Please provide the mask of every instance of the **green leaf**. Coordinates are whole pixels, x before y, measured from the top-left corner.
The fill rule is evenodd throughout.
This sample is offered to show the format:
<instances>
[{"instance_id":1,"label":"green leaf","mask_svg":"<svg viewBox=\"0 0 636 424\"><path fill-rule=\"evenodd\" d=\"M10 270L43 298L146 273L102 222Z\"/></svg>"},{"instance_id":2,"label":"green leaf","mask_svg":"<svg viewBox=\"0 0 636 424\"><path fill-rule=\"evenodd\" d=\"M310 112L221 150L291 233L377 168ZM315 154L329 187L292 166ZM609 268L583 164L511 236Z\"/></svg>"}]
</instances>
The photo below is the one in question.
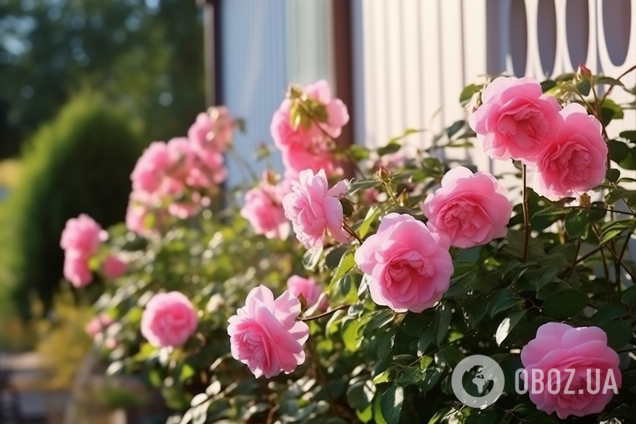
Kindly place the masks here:
<instances>
[{"instance_id":1,"label":"green leaf","mask_svg":"<svg viewBox=\"0 0 636 424\"><path fill-rule=\"evenodd\" d=\"M359 319L349 319L344 324L344 329L342 335L343 340L345 347L348 351L353 352L357 351L361 344L362 340L362 332L359 330L367 323L363 320Z\"/></svg>"},{"instance_id":2,"label":"green leaf","mask_svg":"<svg viewBox=\"0 0 636 424\"><path fill-rule=\"evenodd\" d=\"M487 309L491 317L518 304L519 300L514 294L510 288L506 287L495 294L490 300L487 305Z\"/></svg>"},{"instance_id":3,"label":"green leaf","mask_svg":"<svg viewBox=\"0 0 636 424\"><path fill-rule=\"evenodd\" d=\"M556 217L563 216L567 215L573 211L573 208L559 207L551 207L546 209L541 210L532 215L532 219L543 216Z\"/></svg>"},{"instance_id":4,"label":"green leaf","mask_svg":"<svg viewBox=\"0 0 636 424\"><path fill-rule=\"evenodd\" d=\"M394 153L400 150L401 146L400 144L393 142L391 142L386 145L377 149L377 152L379 156L383 156L385 155Z\"/></svg>"},{"instance_id":5,"label":"green leaf","mask_svg":"<svg viewBox=\"0 0 636 424\"><path fill-rule=\"evenodd\" d=\"M632 229L634 225L634 219L626 219L628 220L614 221L609 222L602 226L601 230L601 234L599 238L599 243L604 244L622 233L623 231Z\"/></svg>"},{"instance_id":6,"label":"green leaf","mask_svg":"<svg viewBox=\"0 0 636 424\"><path fill-rule=\"evenodd\" d=\"M619 134L620 137L628 140L632 142L636 142L636 130L627 130L629 131L624 131Z\"/></svg>"},{"instance_id":7,"label":"green leaf","mask_svg":"<svg viewBox=\"0 0 636 424\"><path fill-rule=\"evenodd\" d=\"M451 138L465 126L466 122L463 120L460 120L456 121L452 124L446 129L448 138L450 139Z\"/></svg>"},{"instance_id":8,"label":"green leaf","mask_svg":"<svg viewBox=\"0 0 636 424\"><path fill-rule=\"evenodd\" d=\"M341 257L338 265L335 270L334 275L332 279L332 284L336 282L342 278L346 274L356 266L353 252L349 251L345 251L347 252Z\"/></svg>"},{"instance_id":9,"label":"green leaf","mask_svg":"<svg viewBox=\"0 0 636 424\"><path fill-rule=\"evenodd\" d=\"M377 179L359 180L352 179L347 186L347 190L349 194L354 194L361 190L365 190L371 188L376 187L382 184L382 181Z\"/></svg>"},{"instance_id":10,"label":"green leaf","mask_svg":"<svg viewBox=\"0 0 636 424\"><path fill-rule=\"evenodd\" d=\"M403 387L397 385L393 385L382 393L380 403L380 410L383 418L387 424L399 424L400 417L404 399L404 391Z\"/></svg>"},{"instance_id":11,"label":"green leaf","mask_svg":"<svg viewBox=\"0 0 636 424\"><path fill-rule=\"evenodd\" d=\"M585 211L579 210L575 210L568 215L565 221L565 228L568 235L571 239L574 239L582 237L586 234L588 227L589 221L586 215Z\"/></svg>"},{"instance_id":12,"label":"green leaf","mask_svg":"<svg viewBox=\"0 0 636 424\"><path fill-rule=\"evenodd\" d=\"M460 95L459 101L462 106L465 106L472 98L474 94L479 92L485 87L481 84L471 84L464 87Z\"/></svg>"},{"instance_id":13,"label":"green leaf","mask_svg":"<svg viewBox=\"0 0 636 424\"><path fill-rule=\"evenodd\" d=\"M357 229L358 234L360 238L364 238L368 233L373 223L381 213L381 209L376 206L372 206L367 213L361 225Z\"/></svg>"},{"instance_id":14,"label":"green leaf","mask_svg":"<svg viewBox=\"0 0 636 424\"><path fill-rule=\"evenodd\" d=\"M501 346L512 330L520 321L525 315L527 311L523 310L524 311L518 311L510 315L503 320L499 325L496 332L495 337L496 342L498 346Z\"/></svg>"},{"instance_id":15,"label":"green leaf","mask_svg":"<svg viewBox=\"0 0 636 424\"><path fill-rule=\"evenodd\" d=\"M422 334L419 339L417 345L418 355L424 355L429 346L432 344L435 338L435 333L431 327L428 327Z\"/></svg>"},{"instance_id":16,"label":"green leaf","mask_svg":"<svg viewBox=\"0 0 636 424\"><path fill-rule=\"evenodd\" d=\"M621 307L617 305L612 304L608 304L597 311L590 319L591 322L597 325L599 325L625 317L628 315L628 311Z\"/></svg>"},{"instance_id":17,"label":"green leaf","mask_svg":"<svg viewBox=\"0 0 636 424\"><path fill-rule=\"evenodd\" d=\"M606 178L610 181L614 183L616 183L620 177L620 171L617 169L608 169L606 172Z\"/></svg>"},{"instance_id":18,"label":"green leaf","mask_svg":"<svg viewBox=\"0 0 636 424\"><path fill-rule=\"evenodd\" d=\"M367 159L370 157L370 153L369 149L363 146L356 144L352 144L349 148L349 155L353 158L359 161L362 160Z\"/></svg>"},{"instance_id":19,"label":"green leaf","mask_svg":"<svg viewBox=\"0 0 636 424\"><path fill-rule=\"evenodd\" d=\"M407 128L402 135L395 137L394 137L389 140L389 144L396 143L400 140L409 136L410 135L423 132L426 130L422 129Z\"/></svg>"},{"instance_id":20,"label":"green leaf","mask_svg":"<svg viewBox=\"0 0 636 424\"><path fill-rule=\"evenodd\" d=\"M603 323L599 325L606 333L608 338L608 345L615 350L619 350L625 347L632 339L632 327L629 321L623 320L619 321L611 321L607 323Z\"/></svg>"},{"instance_id":21,"label":"green leaf","mask_svg":"<svg viewBox=\"0 0 636 424\"><path fill-rule=\"evenodd\" d=\"M606 97L601 104L601 117L603 122L606 126L614 119L621 119L624 117L623 108L611 99Z\"/></svg>"},{"instance_id":22,"label":"green leaf","mask_svg":"<svg viewBox=\"0 0 636 424\"><path fill-rule=\"evenodd\" d=\"M553 80L549 80L549 79L540 83L542 90L543 94L544 93L548 91L557 86L557 82Z\"/></svg>"},{"instance_id":23,"label":"green leaf","mask_svg":"<svg viewBox=\"0 0 636 424\"><path fill-rule=\"evenodd\" d=\"M613 204L617 201L623 199L630 205L632 199L636 200L636 190L628 190L622 187L618 187L610 191L605 198L606 204Z\"/></svg>"},{"instance_id":24,"label":"green leaf","mask_svg":"<svg viewBox=\"0 0 636 424\"><path fill-rule=\"evenodd\" d=\"M472 412L470 416L467 417L465 424L494 424L495 422L500 423L497 412L491 409L486 410L476 410Z\"/></svg>"},{"instance_id":25,"label":"green leaf","mask_svg":"<svg viewBox=\"0 0 636 424\"><path fill-rule=\"evenodd\" d=\"M463 261L475 263L479 260L480 255L481 251L481 246L477 246L472 248L461 250L458 254L455 259L457 261Z\"/></svg>"},{"instance_id":26,"label":"green leaf","mask_svg":"<svg viewBox=\"0 0 636 424\"><path fill-rule=\"evenodd\" d=\"M598 76L600 77L596 77L594 81L596 85L611 85L609 86L618 85L624 87L624 84L620 81L616 79L606 76Z\"/></svg>"},{"instance_id":27,"label":"green leaf","mask_svg":"<svg viewBox=\"0 0 636 424\"><path fill-rule=\"evenodd\" d=\"M325 251L326 254L325 259L325 266L330 270L337 268L341 261L343 257L347 252L348 248L344 246L341 246Z\"/></svg>"},{"instance_id":28,"label":"green leaf","mask_svg":"<svg viewBox=\"0 0 636 424\"><path fill-rule=\"evenodd\" d=\"M591 88L591 84L589 80L590 79L584 78L576 84L577 91L584 96L585 96L589 95Z\"/></svg>"},{"instance_id":29,"label":"green leaf","mask_svg":"<svg viewBox=\"0 0 636 424\"><path fill-rule=\"evenodd\" d=\"M548 297L545 301L543 306L546 314L556 319L563 319L575 315L582 310L589 303L588 295L584 292L574 289L564 289Z\"/></svg>"},{"instance_id":30,"label":"green leaf","mask_svg":"<svg viewBox=\"0 0 636 424\"><path fill-rule=\"evenodd\" d=\"M370 380L359 380L349 386L346 393L347 401L350 406L355 409L361 411L366 409L371 403L375 392L375 388L373 384Z\"/></svg>"},{"instance_id":31,"label":"green leaf","mask_svg":"<svg viewBox=\"0 0 636 424\"><path fill-rule=\"evenodd\" d=\"M440 347L448 331L452 318L452 311L451 306L445 303L441 307L441 311L436 317L434 328L436 328L436 345Z\"/></svg>"},{"instance_id":32,"label":"green leaf","mask_svg":"<svg viewBox=\"0 0 636 424\"><path fill-rule=\"evenodd\" d=\"M630 287L622 294L621 301L625 304L631 306L636 306L636 285L634 285Z\"/></svg>"},{"instance_id":33,"label":"green leaf","mask_svg":"<svg viewBox=\"0 0 636 424\"><path fill-rule=\"evenodd\" d=\"M320 259L323 250L321 247L316 249L311 249L305 252L303 256L302 262L304 267L309 270L315 269Z\"/></svg>"}]
</instances>

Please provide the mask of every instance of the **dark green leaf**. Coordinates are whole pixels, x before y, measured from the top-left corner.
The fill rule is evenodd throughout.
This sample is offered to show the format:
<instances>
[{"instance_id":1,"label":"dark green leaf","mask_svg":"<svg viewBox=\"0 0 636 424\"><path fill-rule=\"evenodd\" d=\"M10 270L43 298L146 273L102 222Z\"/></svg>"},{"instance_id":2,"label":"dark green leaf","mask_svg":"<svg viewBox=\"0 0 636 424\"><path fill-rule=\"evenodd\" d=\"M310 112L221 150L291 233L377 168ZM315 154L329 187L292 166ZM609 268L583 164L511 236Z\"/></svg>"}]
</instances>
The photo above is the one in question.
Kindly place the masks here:
<instances>
[{"instance_id":1,"label":"dark green leaf","mask_svg":"<svg viewBox=\"0 0 636 424\"><path fill-rule=\"evenodd\" d=\"M384 146L377 149L377 152L379 156L383 156L389 154L394 153L400 150L401 146L400 144L394 142L390 142L390 143Z\"/></svg>"},{"instance_id":2,"label":"dark green leaf","mask_svg":"<svg viewBox=\"0 0 636 424\"><path fill-rule=\"evenodd\" d=\"M390 139L388 144L395 143L404 138L405 138L410 135L423 132L426 130L422 129L407 128L402 135L395 137L394 137Z\"/></svg>"},{"instance_id":3,"label":"dark green leaf","mask_svg":"<svg viewBox=\"0 0 636 424\"><path fill-rule=\"evenodd\" d=\"M354 194L361 190L365 190L371 188L376 187L382 184L382 181L377 179L359 180L352 179L347 186L347 190L349 194Z\"/></svg>"},{"instance_id":4,"label":"dark green leaf","mask_svg":"<svg viewBox=\"0 0 636 424\"><path fill-rule=\"evenodd\" d=\"M620 171L617 169L608 169L606 172L606 178L610 181L614 183L616 183L620 177Z\"/></svg>"},{"instance_id":5,"label":"dark green leaf","mask_svg":"<svg viewBox=\"0 0 636 424\"><path fill-rule=\"evenodd\" d=\"M520 321L525 315L527 311L523 310L524 311L518 311L510 315L503 320L499 325L496 332L495 337L496 342L498 346L501 346L512 330Z\"/></svg>"},{"instance_id":6,"label":"dark green leaf","mask_svg":"<svg viewBox=\"0 0 636 424\"><path fill-rule=\"evenodd\" d=\"M556 319L563 319L575 315L586 307L589 300L586 293L575 289L567 289L558 292L548 297L545 301L543 306L546 314Z\"/></svg>"},{"instance_id":7,"label":"dark green leaf","mask_svg":"<svg viewBox=\"0 0 636 424\"><path fill-rule=\"evenodd\" d=\"M362 411L371 404L375 390L373 383L369 380L359 380L349 386L346 393L347 401L352 408Z\"/></svg>"},{"instance_id":8,"label":"dark green leaf","mask_svg":"<svg viewBox=\"0 0 636 424\"><path fill-rule=\"evenodd\" d=\"M304 267L309 270L314 270L317 265L320 259L322 252L322 247L317 249L312 249L305 252L302 262Z\"/></svg>"},{"instance_id":9,"label":"dark green leaf","mask_svg":"<svg viewBox=\"0 0 636 424\"><path fill-rule=\"evenodd\" d=\"M632 327L629 321L623 320L618 321L612 321L600 324L598 325L606 332L608 339L608 345L615 350L619 350L625 347L632 339Z\"/></svg>"},{"instance_id":10,"label":"dark green leaf","mask_svg":"<svg viewBox=\"0 0 636 424\"><path fill-rule=\"evenodd\" d=\"M456 133L464 127L466 123L464 120L457 120L459 121L455 121L452 125L447 128L447 135L449 139L453 137Z\"/></svg>"},{"instance_id":11,"label":"dark green leaf","mask_svg":"<svg viewBox=\"0 0 636 424\"><path fill-rule=\"evenodd\" d=\"M599 243L604 244L606 243L626 230L631 230L634 225L634 219L627 219L629 220L613 221L609 222L602 226L601 230L601 234L599 238Z\"/></svg>"},{"instance_id":12,"label":"dark green leaf","mask_svg":"<svg viewBox=\"0 0 636 424\"><path fill-rule=\"evenodd\" d=\"M572 208L560 207L553 207L545 209L544 209L537 212L533 215L532 216L533 219L537 217L545 216L549 216L553 217L558 216L563 216L567 215L572 212Z\"/></svg>"},{"instance_id":13,"label":"dark green leaf","mask_svg":"<svg viewBox=\"0 0 636 424\"><path fill-rule=\"evenodd\" d=\"M585 211L579 210L575 210L568 215L565 221L565 228L570 238L575 239L584 236L587 231L589 221L586 215Z\"/></svg>"},{"instance_id":14,"label":"dark green leaf","mask_svg":"<svg viewBox=\"0 0 636 424\"><path fill-rule=\"evenodd\" d=\"M619 134L620 137L628 140L632 142L636 142L636 130L627 130L629 131L624 131Z\"/></svg>"},{"instance_id":15,"label":"dark green leaf","mask_svg":"<svg viewBox=\"0 0 636 424\"><path fill-rule=\"evenodd\" d=\"M591 84L589 80L590 79L584 78L576 84L576 89L577 87L578 92L584 96L587 96L590 92L591 88Z\"/></svg>"},{"instance_id":16,"label":"dark green leaf","mask_svg":"<svg viewBox=\"0 0 636 424\"><path fill-rule=\"evenodd\" d=\"M404 388L393 384L392 386L382 393L380 404L381 415L387 424L399 424L400 417L404 399Z\"/></svg>"},{"instance_id":17,"label":"dark green leaf","mask_svg":"<svg viewBox=\"0 0 636 424\"><path fill-rule=\"evenodd\" d=\"M631 306L636 306L636 285L634 285L625 290L626 291L622 294L621 301L625 304Z\"/></svg>"},{"instance_id":18,"label":"dark green leaf","mask_svg":"<svg viewBox=\"0 0 636 424\"><path fill-rule=\"evenodd\" d=\"M601 104L601 117L603 122L606 126L614 119L621 119L624 117L623 108L611 99L606 97Z\"/></svg>"},{"instance_id":19,"label":"dark green leaf","mask_svg":"<svg viewBox=\"0 0 636 424\"><path fill-rule=\"evenodd\" d=\"M480 92L483 88L484 86L480 84L471 84L464 87L460 95L459 101L463 106L469 102L472 98L475 93Z\"/></svg>"},{"instance_id":20,"label":"dark green leaf","mask_svg":"<svg viewBox=\"0 0 636 424\"><path fill-rule=\"evenodd\" d=\"M624 86L624 84L620 81L616 79L606 76L600 76L595 78L595 84L598 85L608 85L612 86L615 85Z\"/></svg>"},{"instance_id":21,"label":"dark green leaf","mask_svg":"<svg viewBox=\"0 0 636 424\"><path fill-rule=\"evenodd\" d=\"M436 330L436 345L440 347L444 340L449 328L452 318L452 310L449 304L446 303L441 305L441 313L437 314L434 326Z\"/></svg>"},{"instance_id":22,"label":"dark green leaf","mask_svg":"<svg viewBox=\"0 0 636 424\"><path fill-rule=\"evenodd\" d=\"M514 294L510 288L506 287L495 294L490 300L487 305L487 309L491 317L518 304L519 300Z\"/></svg>"},{"instance_id":23,"label":"dark green leaf","mask_svg":"<svg viewBox=\"0 0 636 424\"><path fill-rule=\"evenodd\" d=\"M591 322L598 325L622 318L628 315L628 312L623 308L617 305L612 304L608 304L597 311L590 319Z\"/></svg>"},{"instance_id":24,"label":"dark green leaf","mask_svg":"<svg viewBox=\"0 0 636 424\"><path fill-rule=\"evenodd\" d=\"M340 279L355 266L355 262L354 255L351 251L346 251L340 258L338 265L335 271L332 279L332 283Z\"/></svg>"},{"instance_id":25,"label":"dark green leaf","mask_svg":"<svg viewBox=\"0 0 636 424\"><path fill-rule=\"evenodd\" d=\"M367 213L364 220L360 226L356 230L360 238L364 238L368 233L373 223L381 213L381 209L376 206L372 206Z\"/></svg>"},{"instance_id":26,"label":"dark green leaf","mask_svg":"<svg viewBox=\"0 0 636 424\"><path fill-rule=\"evenodd\" d=\"M498 416L497 412L491 409L485 410L476 410L472 412L470 416L467 417L465 424L493 424L500 422Z\"/></svg>"},{"instance_id":27,"label":"dark green leaf","mask_svg":"<svg viewBox=\"0 0 636 424\"><path fill-rule=\"evenodd\" d=\"M325 262L326 267L331 270L335 269L339 265L344 254L347 253L347 247L341 246L336 248L326 251Z\"/></svg>"},{"instance_id":28,"label":"dark green leaf","mask_svg":"<svg viewBox=\"0 0 636 424\"><path fill-rule=\"evenodd\" d=\"M370 157L370 153L369 149L363 146L356 144L352 144L349 148L349 155L353 158L359 161L362 160L367 159Z\"/></svg>"},{"instance_id":29,"label":"dark green leaf","mask_svg":"<svg viewBox=\"0 0 636 424\"><path fill-rule=\"evenodd\" d=\"M423 332L418 341L417 347L418 355L424 355L429 346L432 344L435 338L435 333L433 329L429 327Z\"/></svg>"}]
</instances>

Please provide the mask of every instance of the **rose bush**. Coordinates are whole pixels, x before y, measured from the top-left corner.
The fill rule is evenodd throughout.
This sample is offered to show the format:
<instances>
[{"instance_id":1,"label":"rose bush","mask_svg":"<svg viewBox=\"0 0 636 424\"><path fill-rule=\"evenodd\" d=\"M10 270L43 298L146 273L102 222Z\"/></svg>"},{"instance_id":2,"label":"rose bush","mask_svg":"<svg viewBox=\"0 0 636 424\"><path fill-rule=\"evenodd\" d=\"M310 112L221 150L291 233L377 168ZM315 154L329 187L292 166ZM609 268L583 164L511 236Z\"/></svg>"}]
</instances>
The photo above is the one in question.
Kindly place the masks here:
<instances>
[{"instance_id":1,"label":"rose bush","mask_svg":"<svg viewBox=\"0 0 636 424\"><path fill-rule=\"evenodd\" d=\"M231 149L231 133L238 126L224 107L199 115L185 138L150 145L132 175L131 203L125 225L110 228L108 242L91 238L78 256L69 242L63 241L69 263L82 256L81 265L69 267L69 280L85 281L93 271L107 278L89 329L108 364L108 373L142 372L174 411L169 423L406 423L634 423L636 415L636 368L632 362L636 316L635 264L629 244L636 226L636 191L628 172L636 169L636 130L618 130L615 123L632 104L619 105L607 95L614 89L636 94L619 80L582 71L546 81L502 77L463 89L461 103L472 106L466 117L435 136L435 148L407 149L403 139L418 130L410 129L376 150L335 140L348 120L346 106L332 95L325 81L304 87L293 86L272 119L272 140L284 158L285 172L267 171L262 180L231 193L223 209L214 200L225 173L223 149ZM452 373L464 358L479 354L495 359L506 377L502 395L484 409L463 405L453 391ZM476 170L472 163L442 162L438 150L473 144L475 152L507 163L512 179ZM615 375L617 392L595 393L586 386L587 371ZM573 369L573 393L555 391L555 370ZM519 393L515 388L523 382L548 386L553 392ZM113 266L112 257L121 259L124 267Z\"/></svg>"}]
</instances>

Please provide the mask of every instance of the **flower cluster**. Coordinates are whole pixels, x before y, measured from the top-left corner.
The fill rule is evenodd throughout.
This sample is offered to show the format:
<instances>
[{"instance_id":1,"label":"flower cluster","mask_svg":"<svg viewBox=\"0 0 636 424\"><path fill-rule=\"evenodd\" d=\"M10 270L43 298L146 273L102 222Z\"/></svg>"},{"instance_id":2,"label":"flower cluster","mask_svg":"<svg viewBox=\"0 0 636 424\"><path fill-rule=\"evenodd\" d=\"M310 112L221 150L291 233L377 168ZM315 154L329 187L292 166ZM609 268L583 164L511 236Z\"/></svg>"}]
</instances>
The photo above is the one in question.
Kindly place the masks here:
<instances>
[{"instance_id":1,"label":"flower cluster","mask_svg":"<svg viewBox=\"0 0 636 424\"><path fill-rule=\"evenodd\" d=\"M562 109L555 97L542 92L540 83L532 78L501 77L496 79L486 87L482 95L483 103L469 118L470 125L482 142L484 150L490 157L501 160L512 159L518 160L526 165L536 167L534 188L537 193L553 200L580 195L600 184L605 176L608 147L601 133L601 123L580 105L573 102Z\"/></svg>"},{"instance_id":2,"label":"flower cluster","mask_svg":"<svg viewBox=\"0 0 636 424\"><path fill-rule=\"evenodd\" d=\"M81 214L76 218L72 218L68 220L61 236L60 246L65 252L64 269L63 270L65 278L71 282L75 287L83 287L92 282L93 278L92 272L89 266L89 262L92 257L98 253L101 243L107 240L108 235L96 221L86 214Z\"/></svg>"},{"instance_id":3,"label":"flower cluster","mask_svg":"<svg viewBox=\"0 0 636 424\"><path fill-rule=\"evenodd\" d=\"M289 182L285 180L275 183L276 176L271 172L266 171L262 180L258 186L247 191L245 195L245 203L240 212L241 216L249 221L256 234L262 234L269 239L276 238L285 239L289 236L290 230L290 226L283 209L282 204L282 200L284 196L288 191Z\"/></svg>"},{"instance_id":4,"label":"flower cluster","mask_svg":"<svg viewBox=\"0 0 636 424\"><path fill-rule=\"evenodd\" d=\"M158 293L151 298L146 305L142 316L141 325L141 333L148 341L152 345L156 347L177 347L183 345L196 329L198 324L198 319L196 311L188 298L180 292L173 291L166 293Z\"/></svg>"},{"instance_id":5,"label":"flower cluster","mask_svg":"<svg viewBox=\"0 0 636 424\"><path fill-rule=\"evenodd\" d=\"M227 177L223 154L224 150L231 141L233 122L226 108L211 108L209 114L199 114L195 123L189 128L188 137L177 137L165 142L152 142L139 159L131 175L133 189L127 214L126 223L129 229L143 235L150 234L157 223L169 215L182 219L193 216L210 203L210 196L216 192L217 188Z\"/></svg>"}]
</instances>

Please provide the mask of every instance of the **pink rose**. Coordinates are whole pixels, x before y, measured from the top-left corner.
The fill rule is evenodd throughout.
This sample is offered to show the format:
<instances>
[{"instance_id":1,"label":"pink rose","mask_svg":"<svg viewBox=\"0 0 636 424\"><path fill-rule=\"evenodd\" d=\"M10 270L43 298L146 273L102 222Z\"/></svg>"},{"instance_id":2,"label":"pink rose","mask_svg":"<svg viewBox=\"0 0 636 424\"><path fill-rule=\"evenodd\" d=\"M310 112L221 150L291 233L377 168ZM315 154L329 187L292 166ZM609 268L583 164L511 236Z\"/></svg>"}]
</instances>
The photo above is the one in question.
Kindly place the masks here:
<instances>
[{"instance_id":1,"label":"pink rose","mask_svg":"<svg viewBox=\"0 0 636 424\"><path fill-rule=\"evenodd\" d=\"M314 280L301 277L297 275L292 275L287 281L287 289L296 297L303 296L307 303L307 306L310 307L317 303L320 300L319 310L326 311L328 306L328 301L326 296L323 296L321 301L320 298L323 293L321 286Z\"/></svg>"},{"instance_id":2,"label":"pink rose","mask_svg":"<svg viewBox=\"0 0 636 424\"><path fill-rule=\"evenodd\" d=\"M537 159L534 187L537 193L555 201L565 197L575 197L599 185L605 178L608 147L601 134L602 128L601 123L594 117L587 114L585 108L578 104L572 103L565 107L560 113L563 118L563 122L549 138L545 147Z\"/></svg>"},{"instance_id":3,"label":"pink rose","mask_svg":"<svg viewBox=\"0 0 636 424\"><path fill-rule=\"evenodd\" d=\"M173 162L167 144L163 142L154 141L144 151L138 160L132 173L131 178L133 185L133 190L151 193L159 189L163 179L164 175Z\"/></svg>"},{"instance_id":4,"label":"pink rose","mask_svg":"<svg viewBox=\"0 0 636 424\"><path fill-rule=\"evenodd\" d=\"M212 107L207 113L202 113L198 114L196 120L191 126L188 131L188 137L197 148L201 150L209 150L222 153L231 141L234 124L233 120L228 110L225 106Z\"/></svg>"},{"instance_id":5,"label":"pink rose","mask_svg":"<svg viewBox=\"0 0 636 424\"><path fill-rule=\"evenodd\" d=\"M248 220L252 226L256 234L263 234L269 239L275 238L286 239L289 235L290 227L281 203L282 199L277 195L276 188L267 181L263 181L259 186L246 192L245 199L245 203L240 212L241 216Z\"/></svg>"},{"instance_id":6,"label":"pink rose","mask_svg":"<svg viewBox=\"0 0 636 424\"><path fill-rule=\"evenodd\" d=\"M92 318L88 324L86 325L85 330L87 334L94 338L100 333L103 333L107 327L109 327L114 322L112 318L108 315L102 313Z\"/></svg>"},{"instance_id":7,"label":"pink rose","mask_svg":"<svg viewBox=\"0 0 636 424\"><path fill-rule=\"evenodd\" d=\"M607 346L607 334L599 327L586 327L574 328L564 323L546 323L538 329L536 337L521 350L521 360L526 371L520 376L525 380L531 401L536 405L538 409L550 414L556 411L560 419L565 419L571 415L580 417L601 412L611 399L614 394L613 390L604 390L615 382L618 389L621 385L622 377L619 367L619 355ZM574 393L566 395L566 390ZM592 377L590 382L588 375Z\"/></svg>"},{"instance_id":8,"label":"pink rose","mask_svg":"<svg viewBox=\"0 0 636 424\"><path fill-rule=\"evenodd\" d=\"M74 287L81 288L86 286L91 283L93 279L93 275L88 265L89 257L83 255L73 250L66 250L63 270L63 274L66 279L71 282Z\"/></svg>"},{"instance_id":9,"label":"pink rose","mask_svg":"<svg viewBox=\"0 0 636 424\"><path fill-rule=\"evenodd\" d=\"M371 296L376 304L386 306L397 312L413 311L418 313L434 305L448 289L453 268L452 260L448 250L448 241L444 237L429 231L425 224L408 215L390 213L383 218L376 234L369 237L355 253L355 261L360 269L366 274Z\"/></svg>"},{"instance_id":10,"label":"pink rose","mask_svg":"<svg viewBox=\"0 0 636 424\"><path fill-rule=\"evenodd\" d=\"M438 232L449 238L452 246L463 248L468 248L489 243L493 239L503 237L507 232L507 226L513 209L507 198L508 194L506 189L500 185L492 175L486 172L478 172L474 174L466 167L456 167L445 174L442 180L442 187L436 190L434 194L429 194L422 205L422 209L429 220L427 224L431 231Z\"/></svg>"},{"instance_id":11,"label":"pink rose","mask_svg":"<svg viewBox=\"0 0 636 424\"><path fill-rule=\"evenodd\" d=\"M327 231L339 242L344 243L348 242L349 236L343 228L344 218L342 205L339 200L339 196L344 194L342 189L346 190L345 182L340 182L329 191L326 175L323 169L316 174L310 169L300 172L298 181L292 181L292 192L286 195L283 200L285 215L292 222L295 233L300 242L309 249L323 247Z\"/></svg>"},{"instance_id":12,"label":"pink rose","mask_svg":"<svg viewBox=\"0 0 636 424\"><path fill-rule=\"evenodd\" d=\"M548 95L543 95L539 82L529 77L519 79L512 77L501 77L496 79L485 88L482 97L483 104L469 117L469 125L477 134L477 138L483 141L484 150L492 158L505 160L511 158L523 161L528 164L532 164L542 149L545 137L554 131L559 122L558 112L561 108L555 97Z\"/></svg>"},{"instance_id":13,"label":"pink rose","mask_svg":"<svg viewBox=\"0 0 636 424\"><path fill-rule=\"evenodd\" d=\"M67 251L71 250L75 251L84 256L90 256L98 252L100 244L108 238L108 233L102 229L102 227L89 216L85 214L81 214L76 218L72 218L68 220L62 233L60 244L61 248Z\"/></svg>"},{"instance_id":14,"label":"pink rose","mask_svg":"<svg viewBox=\"0 0 636 424\"><path fill-rule=\"evenodd\" d=\"M183 345L187 340L196 330L198 323L197 313L189 299L180 292L173 291L166 293L159 293L153 296L148 302L142 315L141 328L142 335L147 339L150 344L156 347L166 347L170 346L175 347Z\"/></svg>"},{"instance_id":15,"label":"pink rose","mask_svg":"<svg viewBox=\"0 0 636 424\"><path fill-rule=\"evenodd\" d=\"M127 269L127 264L125 262L115 255L109 255L102 264L102 273L108 278L114 279L124 275Z\"/></svg>"},{"instance_id":16,"label":"pink rose","mask_svg":"<svg viewBox=\"0 0 636 424\"><path fill-rule=\"evenodd\" d=\"M308 127L300 123L296 128L292 127L290 114L294 102L299 100L285 99L278 110L274 113L270 127L271 134L277 147L281 150L285 167L299 172L305 169L311 169L316 172L323 168L329 175L337 174L341 172L332 152L332 139L337 138L341 133L342 128L349 120L347 109L342 100L333 98L328 83L322 80L303 88L303 93L308 99L319 103L323 107L326 114L326 122L310 121Z\"/></svg>"},{"instance_id":17,"label":"pink rose","mask_svg":"<svg viewBox=\"0 0 636 424\"><path fill-rule=\"evenodd\" d=\"M295 321L301 310L300 302L289 291L285 291L282 295L275 300L271 290L261 285L251 290L247 297L245 306L237 310L237 314L229 318L228 334L230 335L231 352L233 357L247 365L257 378L264 376L269 379L282 371L288 374L294 371L296 367L305 361L305 355L303 347L309 336L309 327L303 321Z\"/></svg>"}]
</instances>

